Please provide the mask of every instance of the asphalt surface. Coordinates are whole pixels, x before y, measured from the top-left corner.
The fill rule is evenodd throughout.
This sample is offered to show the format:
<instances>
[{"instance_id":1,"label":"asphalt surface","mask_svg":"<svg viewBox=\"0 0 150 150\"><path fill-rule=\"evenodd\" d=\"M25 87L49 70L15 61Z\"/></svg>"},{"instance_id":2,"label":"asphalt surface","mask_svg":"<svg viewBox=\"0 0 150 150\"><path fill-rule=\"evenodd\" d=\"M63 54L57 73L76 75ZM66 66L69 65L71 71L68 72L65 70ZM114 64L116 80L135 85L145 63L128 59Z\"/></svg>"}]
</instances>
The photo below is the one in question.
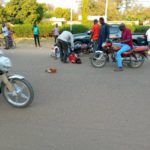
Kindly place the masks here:
<instances>
[{"instance_id":1,"label":"asphalt surface","mask_svg":"<svg viewBox=\"0 0 150 150\"><path fill-rule=\"evenodd\" d=\"M141 68L137 69L125 68L125 71L117 73L113 71L114 64L112 63L107 64L105 68L99 69L94 68L90 65L88 56L82 56L83 64L79 65L71 64L63 64L49 56L50 43L44 43L42 48L34 48L31 43L25 44L23 43L18 45L18 49L6 51L6 54L11 58L13 65L11 72L24 75L33 86L35 94L35 99L31 106L25 109L16 109L7 104L2 96L0 96L0 150L149 150L150 148L150 60L147 60L146 62ZM55 67L59 70L57 74L51 74L45 73L45 69L49 67Z\"/></svg>"}]
</instances>

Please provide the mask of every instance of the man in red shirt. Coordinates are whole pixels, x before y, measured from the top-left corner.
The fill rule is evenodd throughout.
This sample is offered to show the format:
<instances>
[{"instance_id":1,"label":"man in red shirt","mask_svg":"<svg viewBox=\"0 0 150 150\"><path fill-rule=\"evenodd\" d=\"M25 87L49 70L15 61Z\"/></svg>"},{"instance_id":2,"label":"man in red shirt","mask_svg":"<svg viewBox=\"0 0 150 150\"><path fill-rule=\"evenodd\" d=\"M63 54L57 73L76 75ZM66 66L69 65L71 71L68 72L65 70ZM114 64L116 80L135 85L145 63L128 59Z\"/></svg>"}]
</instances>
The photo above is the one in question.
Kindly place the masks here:
<instances>
[{"instance_id":1,"label":"man in red shirt","mask_svg":"<svg viewBox=\"0 0 150 150\"><path fill-rule=\"evenodd\" d=\"M120 43L117 45L121 46L121 49L118 51L116 56L118 68L113 71L123 71L122 56L121 57L122 53L129 51L133 48L132 38L132 34L130 29L126 28L125 24L122 23L119 28L120 28L121 32L122 30L122 35Z\"/></svg>"},{"instance_id":2,"label":"man in red shirt","mask_svg":"<svg viewBox=\"0 0 150 150\"><path fill-rule=\"evenodd\" d=\"M94 21L94 24L92 28L92 32L91 39L93 42L93 51L95 52L96 51L98 47L98 43L100 31L100 24L99 26L98 21L96 18Z\"/></svg>"}]
</instances>

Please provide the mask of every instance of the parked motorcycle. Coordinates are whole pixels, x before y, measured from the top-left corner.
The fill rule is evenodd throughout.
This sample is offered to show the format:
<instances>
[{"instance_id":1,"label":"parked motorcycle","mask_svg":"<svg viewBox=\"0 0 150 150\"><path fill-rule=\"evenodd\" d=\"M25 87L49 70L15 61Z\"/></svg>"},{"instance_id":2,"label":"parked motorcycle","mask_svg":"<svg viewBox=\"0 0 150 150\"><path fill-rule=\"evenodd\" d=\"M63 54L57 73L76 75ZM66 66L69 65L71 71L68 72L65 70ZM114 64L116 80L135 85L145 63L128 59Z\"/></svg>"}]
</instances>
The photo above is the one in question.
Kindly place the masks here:
<instances>
[{"instance_id":1,"label":"parked motorcycle","mask_svg":"<svg viewBox=\"0 0 150 150\"><path fill-rule=\"evenodd\" d=\"M88 44L75 44L74 51L74 52L80 54L78 53L88 54L92 52L93 52L93 43L91 42Z\"/></svg>"},{"instance_id":2,"label":"parked motorcycle","mask_svg":"<svg viewBox=\"0 0 150 150\"><path fill-rule=\"evenodd\" d=\"M15 74L13 75L9 75L9 71L12 65L12 64L9 58L5 56L4 55L0 50L0 77L1 81L0 86L0 91L3 95L6 101L10 104L15 107L22 108L29 106L32 102L34 98L34 93L33 89L31 85L23 76Z\"/></svg>"},{"instance_id":3,"label":"parked motorcycle","mask_svg":"<svg viewBox=\"0 0 150 150\"><path fill-rule=\"evenodd\" d=\"M116 62L116 52L120 50L121 48L114 43L114 44L110 41L106 41L108 42L103 43L102 48L103 48L102 52L101 50L96 51L92 56L91 59L91 63L93 67L100 68L105 66L106 62L108 62L108 61L111 56L112 61L115 62ZM130 51L126 52L122 54L123 62L123 64L129 67L133 68L137 68L141 66L142 66L145 61L145 58L147 58L148 52L148 47L146 46L136 46Z\"/></svg>"}]
</instances>

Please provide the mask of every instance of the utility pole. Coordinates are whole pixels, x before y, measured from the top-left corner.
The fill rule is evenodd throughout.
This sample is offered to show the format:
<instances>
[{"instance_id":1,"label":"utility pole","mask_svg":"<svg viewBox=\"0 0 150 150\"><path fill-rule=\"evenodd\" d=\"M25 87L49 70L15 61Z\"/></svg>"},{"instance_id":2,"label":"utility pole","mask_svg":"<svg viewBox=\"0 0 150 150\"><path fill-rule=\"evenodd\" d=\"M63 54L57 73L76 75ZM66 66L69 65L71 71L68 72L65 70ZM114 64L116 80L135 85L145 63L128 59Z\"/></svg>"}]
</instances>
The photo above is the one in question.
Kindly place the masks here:
<instances>
[{"instance_id":1,"label":"utility pole","mask_svg":"<svg viewBox=\"0 0 150 150\"><path fill-rule=\"evenodd\" d=\"M106 0L105 9L105 20L107 23L108 19L108 0Z\"/></svg>"},{"instance_id":2,"label":"utility pole","mask_svg":"<svg viewBox=\"0 0 150 150\"><path fill-rule=\"evenodd\" d=\"M70 31L72 31L72 26L73 14L73 9L71 4L70 13Z\"/></svg>"}]
</instances>

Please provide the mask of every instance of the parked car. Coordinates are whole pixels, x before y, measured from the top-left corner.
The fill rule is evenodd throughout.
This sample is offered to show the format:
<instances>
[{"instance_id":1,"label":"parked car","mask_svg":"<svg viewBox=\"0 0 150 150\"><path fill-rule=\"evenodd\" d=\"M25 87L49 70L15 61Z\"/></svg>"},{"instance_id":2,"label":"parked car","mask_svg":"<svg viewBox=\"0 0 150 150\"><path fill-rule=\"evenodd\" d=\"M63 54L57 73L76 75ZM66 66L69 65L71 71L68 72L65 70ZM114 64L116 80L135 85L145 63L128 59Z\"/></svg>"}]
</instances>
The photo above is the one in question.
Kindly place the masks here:
<instances>
[{"instance_id":1,"label":"parked car","mask_svg":"<svg viewBox=\"0 0 150 150\"><path fill-rule=\"evenodd\" d=\"M146 37L145 33L133 33L132 36L134 45L140 46L144 45L148 45L147 39L147 35Z\"/></svg>"},{"instance_id":2,"label":"parked car","mask_svg":"<svg viewBox=\"0 0 150 150\"><path fill-rule=\"evenodd\" d=\"M88 44L90 41L90 35L91 37L90 33L92 32L88 31L87 32L76 34L74 34L74 43L77 44ZM133 33L132 36L134 45L147 45L147 39L144 33ZM110 40L111 38L114 42L115 41L120 38L121 38L121 32L119 28L119 25L117 24L113 24L109 25L110 27Z\"/></svg>"}]
</instances>

